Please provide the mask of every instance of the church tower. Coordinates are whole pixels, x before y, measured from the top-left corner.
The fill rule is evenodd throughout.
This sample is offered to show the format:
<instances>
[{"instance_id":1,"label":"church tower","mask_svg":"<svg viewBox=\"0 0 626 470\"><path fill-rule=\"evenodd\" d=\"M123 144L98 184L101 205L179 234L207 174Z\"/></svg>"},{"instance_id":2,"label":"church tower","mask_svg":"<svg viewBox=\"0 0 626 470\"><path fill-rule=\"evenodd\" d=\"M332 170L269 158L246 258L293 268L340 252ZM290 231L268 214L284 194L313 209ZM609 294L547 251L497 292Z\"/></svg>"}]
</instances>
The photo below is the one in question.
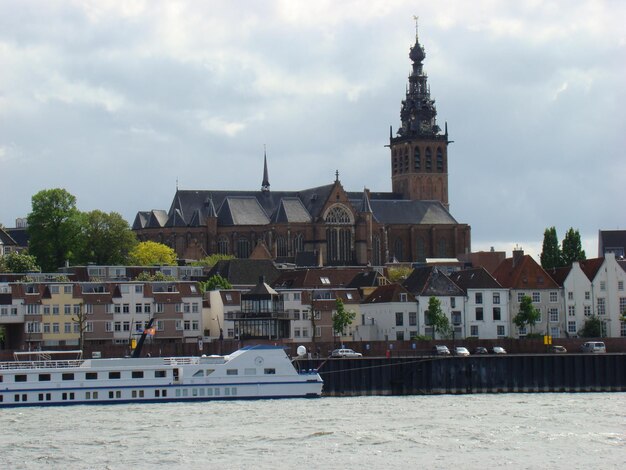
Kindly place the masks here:
<instances>
[{"instance_id":1,"label":"church tower","mask_svg":"<svg viewBox=\"0 0 626 470\"><path fill-rule=\"evenodd\" d=\"M392 189L394 193L402 194L403 198L413 200L439 200L448 210L448 173L447 150L448 143L447 124L444 134L436 123L436 113L435 102L430 96L430 89L427 83L427 76L422 67L426 55L423 47L419 42L416 22L416 37L414 46L410 50L409 56L412 62L412 70L408 80L406 96L402 103L400 115L401 125L395 138L390 134Z\"/></svg>"}]
</instances>

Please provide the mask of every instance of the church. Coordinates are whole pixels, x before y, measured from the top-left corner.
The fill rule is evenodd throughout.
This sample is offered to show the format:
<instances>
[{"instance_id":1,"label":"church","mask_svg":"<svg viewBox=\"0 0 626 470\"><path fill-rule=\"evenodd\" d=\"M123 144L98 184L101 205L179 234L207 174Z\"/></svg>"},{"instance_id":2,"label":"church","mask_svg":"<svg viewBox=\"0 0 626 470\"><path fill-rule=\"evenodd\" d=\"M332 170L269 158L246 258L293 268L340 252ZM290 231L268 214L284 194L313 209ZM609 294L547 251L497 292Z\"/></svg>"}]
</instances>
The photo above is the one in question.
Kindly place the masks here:
<instances>
[{"instance_id":1,"label":"church","mask_svg":"<svg viewBox=\"0 0 626 470\"><path fill-rule=\"evenodd\" d=\"M275 191L270 189L267 159L265 154L261 187L257 190L236 191L220 190L177 190L169 210L142 211L137 214L132 227L139 240L161 242L173 248L180 259L200 259L212 254L233 255L238 258L260 258L304 266L344 266L365 265L380 266L390 262L422 262L427 258L452 258L471 251L470 226L456 221L449 211L448 188L448 132L437 125L435 106L423 67L425 52L416 32L415 43L409 52L412 68L400 113L401 125L395 136L390 132L389 143L392 192L347 191L342 185L337 171L333 183L297 191Z\"/></svg>"}]
</instances>

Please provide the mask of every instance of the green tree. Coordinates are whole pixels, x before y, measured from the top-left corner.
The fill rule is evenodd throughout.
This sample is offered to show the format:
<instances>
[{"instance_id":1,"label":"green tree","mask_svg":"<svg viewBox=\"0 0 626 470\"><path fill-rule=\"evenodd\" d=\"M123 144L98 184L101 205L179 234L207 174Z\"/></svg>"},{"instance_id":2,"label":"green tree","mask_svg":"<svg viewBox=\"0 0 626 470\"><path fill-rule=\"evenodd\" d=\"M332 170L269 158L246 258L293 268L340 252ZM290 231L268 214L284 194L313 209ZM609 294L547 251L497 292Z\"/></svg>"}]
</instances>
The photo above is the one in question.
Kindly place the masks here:
<instances>
[{"instance_id":1,"label":"green tree","mask_svg":"<svg viewBox=\"0 0 626 470\"><path fill-rule=\"evenodd\" d=\"M35 257L25 252L13 252L0 257L0 272L24 273L33 272L39 272L41 268L37 265L37 261Z\"/></svg>"},{"instance_id":2,"label":"green tree","mask_svg":"<svg viewBox=\"0 0 626 470\"><path fill-rule=\"evenodd\" d=\"M436 296L431 296L429 299L428 309L425 313L426 320L426 324L433 327L432 339L435 340L435 334L438 333L444 337L448 337L451 333L451 328L449 320L442 309L440 300Z\"/></svg>"},{"instance_id":3,"label":"green tree","mask_svg":"<svg viewBox=\"0 0 626 470\"><path fill-rule=\"evenodd\" d=\"M545 230L542 248L542 252L540 258L541 266L545 269L550 269L562 266L562 256L558 241L556 229L554 226Z\"/></svg>"},{"instance_id":4,"label":"green tree","mask_svg":"<svg viewBox=\"0 0 626 470\"><path fill-rule=\"evenodd\" d=\"M535 325L540 319L540 311L534 306L532 302L532 298L528 296L524 296L520 304L519 311L512 320L519 329L524 328L527 324L530 328L530 333L532 333Z\"/></svg>"},{"instance_id":5,"label":"green tree","mask_svg":"<svg viewBox=\"0 0 626 470\"><path fill-rule=\"evenodd\" d=\"M206 257L191 263L192 266L203 266L208 268L212 267L220 261L233 259L236 258L232 255L217 254L207 255Z\"/></svg>"},{"instance_id":6,"label":"green tree","mask_svg":"<svg viewBox=\"0 0 626 470\"><path fill-rule=\"evenodd\" d=\"M593 315L586 319L584 324L582 328L578 333L579 336L585 338L599 338L602 334L602 322L597 316Z\"/></svg>"},{"instance_id":7,"label":"green tree","mask_svg":"<svg viewBox=\"0 0 626 470\"><path fill-rule=\"evenodd\" d=\"M147 271L143 271L135 277L135 281L152 282L161 282L176 281L175 277L171 275L167 275L160 271L158 271L152 274Z\"/></svg>"},{"instance_id":8,"label":"green tree","mask_svg":"<svg viewBox=\"0 0 626 470\"><path fill-rule=\"evenodd\" d=\"M139 242L130 252L129 257L130 264L140 266L176 265L177 258L174 250L166 245L151 241Z\"/></svg>"},{"instance_id":9,"label":"green tree","mask_svg":"<svg viewBox=\"0 0 626 470\"><path fill-rule=\"evenodd\" d=\"M80 214L76 206L76 198L64 189L55 189L43 190L32 196L32 210L28 216L29 252L36 257L39 265L44 271L51 272L62 266L67 261L73 261L75 248L80 234Z\"/></svg>"},{"instance_id":10,"label":"green tree","mask_svg":"<svg viewBox=\"0 0 626 470\"><path fill-rule=\"evenodd\" d=\"M570 266L573 262L586 260L585 252L582 248L581 238L579 231L571 228L567 231L562 243L562 250L563 266Z\"/></svg>"},{"instance_id":11,"label":"green tree","mask_svg":"<svg viewBox=\"0 0 626 470\"><path fill-rule=\"evenodd\" d=\"M333 329L337 334L339 336L343 334L347 326L350 325L356 316L356 312L346 310L342 299L337 297L336 302L336 310L332 317Z\"/></svg>"},{"instance_id":12,"label":"green tree","mask_svg":"<svg viewBox=\"0 0 626 470\"><path fill-rule=\"evenodd\" d=\"M207 291L232 289L233 287L231 283L225 278L217 274L212 276L206 281L200 283L200 289L203 293Z\"/></svg>"},{"instance_id":13,"label":"green tree","mask_svg":"<svg viewBox=\"0 0 626 470\"><path fill-rule=\"evenodd\" d=\"M127 264L130 251L138 244L135 234L130 228L128 222L124 220L120 214L113 212L108 214L99 210L96 210L81 214L81 236L80 251L77 257L82 264L93 263L100 265L106 265Z\"/></svg>"},{"instance_id":14,"label":"green tree","mask_svg":"<svg viewBox=\"0 0 626 470\"><path fill-rule=\"evenodd\" d=\"M408 267L395 267L387 269L387 276L390 282L395 283L400 283L404 280L408 278L412 271L412 268Z\"/></svg>"}]
</instances>

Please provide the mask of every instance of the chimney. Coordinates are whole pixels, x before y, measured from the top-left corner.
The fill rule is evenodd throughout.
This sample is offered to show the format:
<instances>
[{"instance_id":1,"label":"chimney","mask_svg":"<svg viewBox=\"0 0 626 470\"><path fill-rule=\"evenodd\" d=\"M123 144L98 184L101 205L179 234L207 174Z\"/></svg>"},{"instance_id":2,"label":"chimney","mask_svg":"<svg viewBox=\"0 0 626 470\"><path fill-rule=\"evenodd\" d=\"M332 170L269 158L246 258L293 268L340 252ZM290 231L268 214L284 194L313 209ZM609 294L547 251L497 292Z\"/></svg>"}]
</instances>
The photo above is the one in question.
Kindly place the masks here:
<instances>
[{"instance_id":1,"label":"chimney","mask_svg":"<svg viewBox=\"0 0 626 470\"><path fill-rule=\"evenodd\" d=\"M513 263L513 267L516 267L522 260L524 256L524 252L522 248L518 246L516 246L513 251L512 254Z\"/></svg>"}]
</instances>

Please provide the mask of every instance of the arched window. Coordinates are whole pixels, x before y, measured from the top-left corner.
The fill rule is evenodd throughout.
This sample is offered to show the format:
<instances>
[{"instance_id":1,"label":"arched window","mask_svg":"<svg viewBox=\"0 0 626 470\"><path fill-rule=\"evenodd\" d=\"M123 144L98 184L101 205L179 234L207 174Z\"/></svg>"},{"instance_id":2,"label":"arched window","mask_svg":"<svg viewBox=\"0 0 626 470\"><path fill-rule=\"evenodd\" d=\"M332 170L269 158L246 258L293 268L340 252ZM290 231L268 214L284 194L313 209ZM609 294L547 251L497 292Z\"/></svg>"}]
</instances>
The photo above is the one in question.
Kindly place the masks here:
<instances>
[{"instance_id":1,"label":"arched window","mask_svg":"<svg viewBox=\"0 0 626 470\"><path fill-rule=\"evenodd\" d=\"M381 246L380 237L377 235L375 235L372 240L372 264L375 266L380 266L382 265L381 260Z\"/></svg>"},{"instance_id":2,"label":"arched window","mask_svg":"<svg viewBox=\"0 0 626 470\"><path fill-rule=\"evenodd\" d=\"M217 250L218 254L224 255L228 255L229 253L229 242L227 238L225 237L220 237L217 242Z\"/></svg>"},{"instance_id":3,"label":"arched window","mask_svg":"<svg viewBox=\"0 0 626 470\"><path fill-rule=\"evenodd\" d=\"M352 260L352 236L351 229L343 228L336 228L330 227L326 229L327 253L327 260L329 264L350 264Z\"/></svg>"},{"instance_id":4,"label":"arched window","mask_svg":"<svg viewBox=\"0 0 626 470\"><path fill-rule=\"evenodd\" d=\"M403 242L401 238L397 238L394 243L394 257L395 257L397 261L403 261L404 257L403 256Z\"/></svg>"},{"instance_id":5,"label":"arched window","mask_svg":"<svg viewBox=\"0 0 626 470\"><path fill-rule=\"evenodd\" d=\"M326 215L325 220L327 224L352 224L352 218L350 213L344 206L340 205L333 205L329 210Z\"/></svg>"},{"instance_id":6,"label":"arched window","mask_svg":"<svg viewBox=\"0 0 626 470\"><path fill-rule=\"evenodd\" d=\"M285 237L281 236L277 236L276 238L277 256L280 257L286 257L287 255L287 245Z\"/></svg>"},{"instance_id":7,"label":"arched window","mask_svg":"<svg viewBox=\"0 0 626 470\"><path fill-rule=\"evenodd\" d=\"M441 147L437 147L437 153L436 157L437 161L437 171L440 172L444 172L443 152Z\"/></svg>"},{"instance_id":8,"label":"arched window","mask_svg":"<svg viewBox=\"0 0 626 470\"><path fill-rule=\"evenodd\" d=\"M425 252L425 246L424 239L421 237L417 237L416 242L416 250L417 260L420 261L424 261L426 257Z\"/></svg>"},{"instance_id":9,"label":"arched window","mask_svg":"<svg viewBox=\"0 0 626 470\"><path fill-rule=\"evenodd\" d=\"M438 242L438 257L443 258L447 257L447 243L445 238L440 238Z\"/></svg>"},{"instance_id":10,"label":"arched window","mask_svg":"<svg viewBox=\"0 0 626 470\"><path fill-rule=\"evenodd\" d=\"M242 237L237 240L237 258L243 259L247 259L250 255L250 244L247 238Z\"/></svg>"},{"instance_id":11,"label":"arched window","mask_svg":"<svg viewBox=\"0 0 626 470\"><path fill-rule=\"evenodd\" d=\"M416 146L414 150L414 170L419 171L421 168L421 156L419 147Z\"/></svg>"},{"instance_id":12,"label":"arched window","mask_svg":"<svg viewBox=\"0 0 626 470\"><path fill-rule=\"evenodd\" d=\"M299 252L305 251L304 250L304 239L303 234L299 233L294 236L293 241L293 252L294 256Z\"/></svg>"},{"instance_id":13,"label":"arched window","mask_svg":"<svg viewBox=\"0 0 626 470\"><path fill-rule=\"evenodd\" d=\"M430 147L427 147L425 153L425 167L426 171L431 171L432 169L432 152Z\"/></svg>"}]
</instances>

